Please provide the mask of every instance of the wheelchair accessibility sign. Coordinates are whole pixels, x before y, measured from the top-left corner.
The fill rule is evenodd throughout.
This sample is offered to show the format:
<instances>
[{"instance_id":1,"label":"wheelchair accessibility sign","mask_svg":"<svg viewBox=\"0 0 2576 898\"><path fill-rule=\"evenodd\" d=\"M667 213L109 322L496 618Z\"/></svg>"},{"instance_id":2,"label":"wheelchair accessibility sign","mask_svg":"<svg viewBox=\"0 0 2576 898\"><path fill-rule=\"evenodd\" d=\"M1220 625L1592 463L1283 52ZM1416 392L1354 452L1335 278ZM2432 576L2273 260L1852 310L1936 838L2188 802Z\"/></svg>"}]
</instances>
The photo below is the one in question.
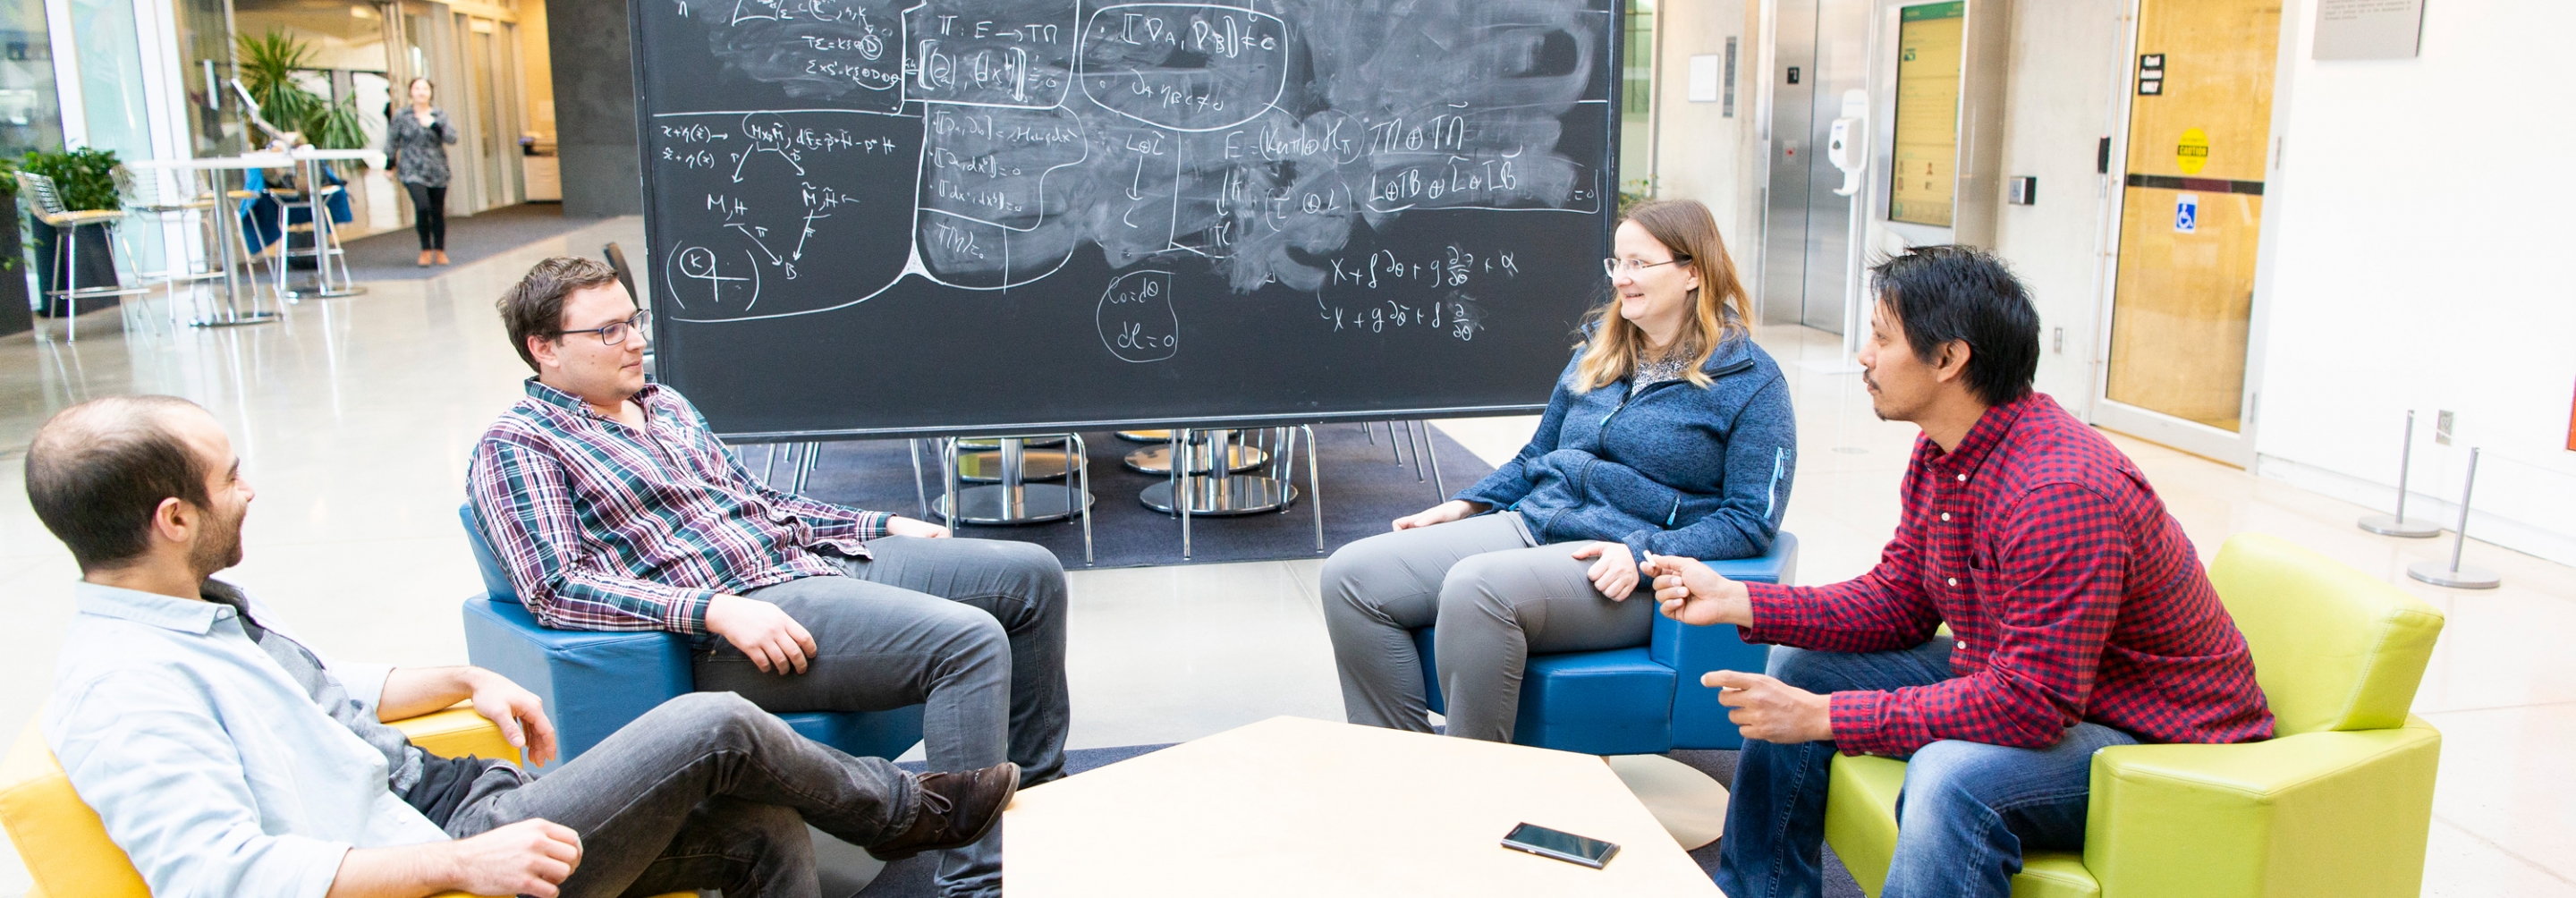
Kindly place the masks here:
<instances>
[{"instance_id":1,"label":"wheelchair accessibility sign","mask_svg":"<svg viewBox=\"0 0 2576 898\"><path fill-rule=\"evenodd\" d=\"M2174 232L2179 233L2196 233L2198 214L2200 206L2200 199L2196 194L2183 193L2177 195L2173 222Z\"/></svg>"}]
</instances>

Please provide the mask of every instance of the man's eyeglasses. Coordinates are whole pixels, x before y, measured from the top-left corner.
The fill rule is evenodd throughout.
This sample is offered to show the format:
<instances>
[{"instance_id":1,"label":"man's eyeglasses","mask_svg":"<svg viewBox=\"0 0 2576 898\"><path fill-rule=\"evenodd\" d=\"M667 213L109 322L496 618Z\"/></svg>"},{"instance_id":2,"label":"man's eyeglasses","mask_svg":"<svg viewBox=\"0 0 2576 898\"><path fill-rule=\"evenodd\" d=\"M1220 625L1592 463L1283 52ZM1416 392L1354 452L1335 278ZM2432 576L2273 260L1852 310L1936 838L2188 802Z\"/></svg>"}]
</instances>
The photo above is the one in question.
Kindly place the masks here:
<instances>
[{"instance_id":1,"label":"man's eyeglasses","mask_svg":"<svg viewBox=\"0 0 2576 898\"><path fill-rule=\"evenodd\" d=\"M632 332L648 327L651 322L650 312L639 310L636 314L625 320L590 329L561 331L559 336L568 336L572 334L596 334L602 345L615 346L622 344Z\"/></svg>"},{"instance_id":2,"label":"man's eyeglasses","mask_svg":"<svg viewBox=\"0 0 2576 898\"><path fill-rule=\"evenodd\" d=\"M1658 266L1675 264L1689 261L1689 256L1678 256L1670 260L1649 263L1633 259L1604 258L1602 261L1605 272L1609 277L1615 278L1624 272L1633 277L1639 270Z\"/></svg>"}]
</instances>

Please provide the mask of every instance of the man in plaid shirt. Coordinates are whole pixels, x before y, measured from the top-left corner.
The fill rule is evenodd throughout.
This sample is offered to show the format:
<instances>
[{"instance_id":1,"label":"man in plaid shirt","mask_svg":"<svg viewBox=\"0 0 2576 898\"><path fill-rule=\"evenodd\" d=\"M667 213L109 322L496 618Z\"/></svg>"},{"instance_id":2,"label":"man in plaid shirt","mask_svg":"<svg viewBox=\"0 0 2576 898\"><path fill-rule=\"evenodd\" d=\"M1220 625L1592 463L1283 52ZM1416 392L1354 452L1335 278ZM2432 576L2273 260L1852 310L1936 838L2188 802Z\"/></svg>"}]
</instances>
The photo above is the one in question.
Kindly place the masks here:
<instances>
[{"instance_id":1,"label":"man in plaid shirt","mask_svg":"<svg viewBox=\"0 0 2576 898\"><path fill-rule=\"evenodd\" d=\"M1060 777L1070 707L1064 670L1066 585L1062 568L1051 552L1028 543L950 538L944 526L787 495L753 478L677 391L643 380L647 319L608 267L592 260L560 257L541 261L497 304L520 356L536 371L523 398L486 430L469 461L469 492L476 522L532 616L548 627L591 630L656 630L693 635L695 685L702 691L733 692L772 712L875 710L923 703L926 759L934 771L966 771L1016 761L1025 785ZM997 897L1001 892L1000 829L972 846L942 853L937 880L944 895Z\"/></svg>"},{"instance_id":2,"label":"man in plaid shirt","mask_svg":"<svg viewBox=\"0 0 2576 898\"><path fill-rule=\"evenodd\" d=\"M1768 675L1717 670L1704 677L1745 734L1716 882L1734 898L1818 896L1828 767L1836 751L1911 759L1899 807L1900 837L1881 898L1941 895L2007 896L2025 850L2081 850L2092 752L2105 746L2143 742L2229 743L2270 738L2274 727L2244 640L2216 596L2190 544L2137 468L2105 439L2031 387L2038 356L2038 318L2022 287L1994 257L1960 246L1915 248L1873 268L1879 294L1861 361L1877 415L1923 428L1902 487L1903 517L1877 568L1851 581L1815 588L1736 583L1691 560L1658 556L1644 563L1665 613L1692 625L1737 624L1747 642L1775 643Z\"/></svg>"}]
</instances>

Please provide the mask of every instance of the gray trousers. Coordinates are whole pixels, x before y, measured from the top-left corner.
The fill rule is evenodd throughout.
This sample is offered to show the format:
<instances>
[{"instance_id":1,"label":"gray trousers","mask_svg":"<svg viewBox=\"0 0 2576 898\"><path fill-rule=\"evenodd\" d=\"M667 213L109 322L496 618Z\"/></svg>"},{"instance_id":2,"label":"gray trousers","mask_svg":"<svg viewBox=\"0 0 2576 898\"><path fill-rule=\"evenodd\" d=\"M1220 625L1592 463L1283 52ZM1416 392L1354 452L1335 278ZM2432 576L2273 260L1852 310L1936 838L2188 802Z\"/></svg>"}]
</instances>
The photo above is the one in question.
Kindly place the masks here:
<instances>
[{"instance_id":1,"label":"gray trousers","mask_svg":"<svg viewBox=\"0 0 2576 898\"><path fill-rule=\"evenodd\" d=\"M541 818L574 829L582 838L583 858L560 892L567 898L615 898L718 888L729 898L820 898L807 823L853 844L868 845L892 838L911 826L919 797L913 778L883 759L854 757L803 738L776 717L733 694L698 692L668 701L539 780L523 782L514 768L498 767L484 775L445 825L450 836L465 838L520 821Z\"/></svg>"},{"instance_id":2,"label":"gray trousers","mask_svg":"<svg viewBox=\"0 0 2576 898\"><path fill-rule=\"evenodd\" d=\"M745 596L776 604L810 632L818 647L805 674L764 674L743 653L721 640L695 657L694 672L699 690L735 692L771 712L879 710L924 703L924 747L930 770L967 771L1009 761L1021 765L1024 786L1060 778L1070 706L1064 669L1066 590L1063 568L1050 551L1032 544L1009 541L891 537L867 543L874 560L844 559L845 577L810 577L755 590ZM998 827L976 845L941 853L937 883L945 896L993 898L1001 892L1002 829Z\"/></svg>"},{"instance_id":3,"label":"gray trousers","mask_svg":"<svg viewBox=\"0 0 2576 898\"><path fill-rule=\"evenodd\" d=\"M1353 723L1430 733L1421 662L1409 631L1437 625L1434 646L1449 735L1509 742L1514 733L1524 669L1529 655L1645 646L1650 640L1654 605L1649 592L1634 592L1625 601L1612 601L1592 586L1586 573L1594 562L1570 557L1583 542L1538 545L1517 513L1501 512L1428 527L1385 533L1347 544L1324 563L1321 579L1322 606L1334 650L1348 719Z\"/></svg>"}]
</instances>

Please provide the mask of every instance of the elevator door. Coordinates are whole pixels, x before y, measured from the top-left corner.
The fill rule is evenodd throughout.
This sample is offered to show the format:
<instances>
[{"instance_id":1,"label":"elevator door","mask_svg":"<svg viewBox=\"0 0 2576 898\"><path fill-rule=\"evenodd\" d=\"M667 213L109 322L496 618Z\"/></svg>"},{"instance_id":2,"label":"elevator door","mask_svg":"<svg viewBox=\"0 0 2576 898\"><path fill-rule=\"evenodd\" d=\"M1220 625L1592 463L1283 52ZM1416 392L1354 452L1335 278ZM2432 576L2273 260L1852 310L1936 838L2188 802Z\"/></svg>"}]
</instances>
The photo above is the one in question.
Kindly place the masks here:
<instances>
[{"instance_id":1,"label":"elevator door","mask_svg":"<svg viewBox=\"0 0 2576 898\"><path fill-rule=\"evenodd\" d=\"M1761 315L1766 323L1797 323L1841 334L1849 263L1852 198L1833 194L1843 177L1822 155L1833 120L1839 117L1844 91L1866 87L1869 0L1779 0L1775 20L1768 202L1761 288Z\"/></svg>"}]
</instances>

